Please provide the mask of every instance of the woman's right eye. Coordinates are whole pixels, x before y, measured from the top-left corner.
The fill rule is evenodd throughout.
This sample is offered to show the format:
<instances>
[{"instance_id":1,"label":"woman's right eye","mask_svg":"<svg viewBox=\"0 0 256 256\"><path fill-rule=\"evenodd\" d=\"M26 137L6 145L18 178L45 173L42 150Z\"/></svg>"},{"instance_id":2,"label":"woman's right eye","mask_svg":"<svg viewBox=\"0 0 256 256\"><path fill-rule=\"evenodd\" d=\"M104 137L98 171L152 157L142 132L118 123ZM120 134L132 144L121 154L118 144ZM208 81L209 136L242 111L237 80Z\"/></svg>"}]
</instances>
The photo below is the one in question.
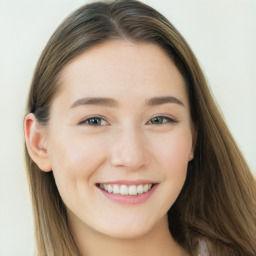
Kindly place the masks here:
<instances>
[{"instance_id":1,"label":"woman's right eye","mask_svg":"<svg viewBox=\"0 0 256 256\"><path fill-rule=\"evenodd\" d=\"M98 126L104 126L108 124L107 121L100 117L91 117L89 118L88 118L80 122L79 121L79 125L83 125Z\"/></svg>"}]
</instances>

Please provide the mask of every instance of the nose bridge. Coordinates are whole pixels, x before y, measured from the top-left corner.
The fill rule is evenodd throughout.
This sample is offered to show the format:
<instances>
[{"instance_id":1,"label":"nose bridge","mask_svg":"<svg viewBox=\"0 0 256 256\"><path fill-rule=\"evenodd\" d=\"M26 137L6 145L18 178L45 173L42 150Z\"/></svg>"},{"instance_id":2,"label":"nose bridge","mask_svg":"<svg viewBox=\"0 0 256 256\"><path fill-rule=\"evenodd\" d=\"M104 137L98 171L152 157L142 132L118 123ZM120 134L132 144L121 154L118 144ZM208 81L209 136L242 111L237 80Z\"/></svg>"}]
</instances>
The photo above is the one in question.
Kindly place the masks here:
<instances>
[{"instance_id":1,"label":"nose bridge","mask_svg":"<svg viewBox=\"0 0 256 256\"><path fill-rule=\"evenodd\" d=\"M119 130L114 137L113 148L111 158L112 165L125 167L131 170L134 169L138 169L147 164L148 160L148 154L143 133L143 131L137 127L131 124L129 124Z\"/></svg>"}]
</instances>

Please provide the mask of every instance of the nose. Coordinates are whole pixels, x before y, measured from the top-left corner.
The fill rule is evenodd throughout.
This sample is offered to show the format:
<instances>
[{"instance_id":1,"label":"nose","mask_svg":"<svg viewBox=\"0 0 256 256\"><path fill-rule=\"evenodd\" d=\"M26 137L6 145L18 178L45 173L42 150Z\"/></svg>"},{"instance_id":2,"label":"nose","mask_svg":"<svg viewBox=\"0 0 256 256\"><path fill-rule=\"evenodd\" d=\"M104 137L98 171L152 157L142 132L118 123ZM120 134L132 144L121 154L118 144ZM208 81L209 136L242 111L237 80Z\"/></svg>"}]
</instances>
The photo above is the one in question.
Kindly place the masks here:
<instances>
[{"instance_id":1,"label":"nose","mask_svg":"<svg viewBox=\"0 0 256 256\"><path fill-rule=\"evenodd\" d=\"M110 161L113 166L126 168L128 170L137 170L142 168L146 166L149 162L150 157L149 156L149 152L147 148L146 142L142 132L135 128L130 127L125 129L120 130L113 138L114 141L112 145L111 156Z\"/></svg>"}]
</instances>

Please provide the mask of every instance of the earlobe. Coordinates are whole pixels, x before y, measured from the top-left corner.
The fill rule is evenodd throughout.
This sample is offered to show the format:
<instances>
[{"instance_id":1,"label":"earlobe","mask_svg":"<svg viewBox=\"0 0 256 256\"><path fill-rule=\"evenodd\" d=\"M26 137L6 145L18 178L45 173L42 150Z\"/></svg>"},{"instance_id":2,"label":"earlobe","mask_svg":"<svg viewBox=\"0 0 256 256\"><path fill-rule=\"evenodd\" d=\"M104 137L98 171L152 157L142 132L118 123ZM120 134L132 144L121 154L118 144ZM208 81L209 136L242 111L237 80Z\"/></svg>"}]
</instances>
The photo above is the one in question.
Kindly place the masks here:
<instances>
[{"instance_id":1,"label":"earlobe","mask_svg":"<svg viewBox=\"0 0 256 256\"><path fill-rule=\"evenodd\" d=\"M38 123L34 115L35 114L29 113L25 118L24 123L24 127L26 144L28 152L31 158L38 166L42 171L48 172L52 170L46 145L46 136L44 127L43 127L39 124Z\"/></svg>"}]
</instances>

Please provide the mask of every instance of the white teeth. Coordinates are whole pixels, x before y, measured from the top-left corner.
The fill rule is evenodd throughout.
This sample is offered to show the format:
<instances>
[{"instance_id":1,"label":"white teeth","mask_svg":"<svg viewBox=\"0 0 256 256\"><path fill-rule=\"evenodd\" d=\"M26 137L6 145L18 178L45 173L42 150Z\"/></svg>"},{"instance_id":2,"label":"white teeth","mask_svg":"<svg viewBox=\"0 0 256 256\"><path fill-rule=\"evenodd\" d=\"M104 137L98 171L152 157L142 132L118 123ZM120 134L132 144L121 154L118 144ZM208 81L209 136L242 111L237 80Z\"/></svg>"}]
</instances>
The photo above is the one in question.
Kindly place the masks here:
<instances>
[{"instance_id":1,"label":"white teeth","mask_svg":"<svg viewBox=\"0 0 256 256\"><path fill-rule=\"evenodd\" d=\"M152 184L148 184L134 185L126 186L128 185L121 185L121 186L116 184L112 185L108 184L102 184L102 183L98 185L100 188L108 192L109 193L119 194L124 195L128 195L135 196L138 194L142 194L147 192L152 188Z\"/></svg>"},{"instance_id":2,"label":"white teeth","mask_svg":"<svg viewBox=\"0 0 256 256\"><path fill-rule=\"evenodd\" d=\"M143 191L146 192L149 190L148 184L145 184L143 187Z\"/></svg>"},{"instance_id":3,"label":"white teeth","mask_svg":"<svg viewBox=\"0 0 256 256\"><path fill-rule=\"evenodd\" d=\"M143 185L139 185L137 188L137 192L138 194L142 194L144 192L143 189Z\"/></svg>"},{"instance_id":4,"label":"white teeth","mask_svg":"<svg viewBox=\"0 0 256 256\"><path fill-rule=\"evenodd\" d=\"M115 194L119 194L119 186L118 185L114 185L113 188L113 193Z\"/></svg>"},{"instance_id":5,"label":"white teeth","mask_svg":"<svg viewBox=\"0 0 256 256\"><path fill-rule=\"evenodd\" d=\"M113 190L111 185L107 185L107 190L110 194L112 191Z\"/></svg>"},{"instance_id":6,"label":"white teeth","mask_svg":"<svg viewBox=\"0 0 256 256\"><path fill-rule=\"evenodd\" d=\"M129 195L137 195L137 189L135 185L131 185L133 186L129 186Z\"/></svg>"},{"instance_id":7,"label":"white teeth","mask_svg":"<svg viewBox=\"0 0 256 256\"><path fill-rule=\"evenodd\" d=\"M121 185L119 193L122 195L128 195L128 187L125 185Z\"/></svg>"}]
</instances>

